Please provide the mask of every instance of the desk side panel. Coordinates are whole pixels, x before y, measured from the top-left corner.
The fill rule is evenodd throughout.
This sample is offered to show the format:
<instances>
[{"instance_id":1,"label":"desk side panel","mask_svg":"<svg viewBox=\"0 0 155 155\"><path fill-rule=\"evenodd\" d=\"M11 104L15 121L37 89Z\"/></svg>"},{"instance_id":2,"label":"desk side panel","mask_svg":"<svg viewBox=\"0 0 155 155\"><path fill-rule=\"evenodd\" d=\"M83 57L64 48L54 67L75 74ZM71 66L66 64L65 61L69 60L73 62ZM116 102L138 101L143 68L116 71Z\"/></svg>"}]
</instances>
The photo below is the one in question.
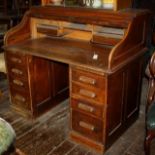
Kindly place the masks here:
<instances>
[{"instance_id":1,"label":"desk side panel","mask_svg":"<svg viewBox=\"0 0 155 155\"><path fill-rule=\"evenodd\" d=\"M143 54L143 53L146 52L145 46L146 48L146 43L148 28L148 21L150 16L151 15L147 12L144 13L135 17L131 23L129 24L124 37L113 49L110 54L109 59L109 64L108 68L111 69L112 69L116 68L119 64L123 64L130 60L135 58L136 57Z\"/></svg>"},{"instance_id":2,"label":"desk side panel","mask_svg":"<svg viewBox=\"0 0 155 155\"><path fill-rule=\"evenodd\" d=\"M17 25L9 30L5 35L4 39L4 43L5 47L7 45L11 45L21 42L30 38L31 37L30 30L30 21L29 12L26 12L21 22Z\"/></svg>"},{"instance_id":3,"label":"desk side panel","mask_svg":"<svg viewBox=\"0 0 155 155\"><path fill-rule=\"evenodd\" d=\"M107 107L107 112L106 117L107 115L106 130L106 138L107 144L106 142L106 147L109 147L118 136L122 134L125 129L131 125L137 118L139 113L140 98L141 90L143 66L142 64L143 60L143 57L139 57L113 74L111 74L108 78L108 86Z\"/></svg>"}]
</instances>

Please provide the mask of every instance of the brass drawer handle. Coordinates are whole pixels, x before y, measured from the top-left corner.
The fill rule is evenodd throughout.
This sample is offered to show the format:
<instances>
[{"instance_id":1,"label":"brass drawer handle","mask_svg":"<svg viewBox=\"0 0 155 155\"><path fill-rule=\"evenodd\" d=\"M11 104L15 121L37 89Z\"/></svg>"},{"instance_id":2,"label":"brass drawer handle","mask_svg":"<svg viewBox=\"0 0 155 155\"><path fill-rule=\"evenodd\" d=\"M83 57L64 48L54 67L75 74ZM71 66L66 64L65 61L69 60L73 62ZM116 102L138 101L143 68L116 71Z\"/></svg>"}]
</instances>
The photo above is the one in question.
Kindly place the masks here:
<instances>
[{"instance_id":1,"label":"brass drawer handle","mask_svg":"<svg viewBox=\"0 0 155 155\"><path fill-rule=\"evenodd\" d=\"M95 93L84 89L80 89L79 93L82 95L87 96L85 97L95 98L96 96L96 94Z\"/></svg>"},{"instance_id":2,"label":"brass drawer handle","mask_svg":"<svg viewBox=\"0 0 155 155\"><path fill-rule=\"evenodd\" d=\"M96 84L96 80L92 78L84 76L80 76L79 79L79 81L89 84L94 85Z\"/></svg>"},{"instance_id":3,"label":"brass drawer handle","mask_svg":"<svg viewBox=\"0 0 155 155\"><path fill-rule=\"evenodd\" d=\"M82 103L79 103L78 106L78 108L84 110L88 112L91 112L91 114L94 110L94 108L90 106L86 105Z\"/></svg>"},{"instance_id":4,"label":"brass drawer handle","mask_svg":"<svg viewBox=\"0 0 155 155\"><path fill-rule=\"evenodd\" d=\"M21 59L14 57L12 57L11 60L13 62L22 64L20 63L22 63Z\"/></svg>"},{"instance_id":5,"label":"brass drawer handle","mask_svg":"<svg viewBox=\"0 0 155 155\"><path fill-rule=\"evenodd\" d=\"M16 96L15 94L15 99L24 103L26 100L23 96L17 94Z\"/></svg>"},{"instance_id":6,"label":"brass drawer handle","mask_svg":"<svg viewBox=\"0 0 155 155\"><path fill-rule=\"evenodd\" d=\"M15 79L14 78L13 83L19 86L23 86L24 84L22 81Z\"/></svg>"},{"instance_id":7,"label":"brass drawer handle","mask_svg":"<svg viewBox=\"0 0 155 155\"><path fill-rule=\"evenodd\" d=\"M86 129L93 131L95 130L95 127L92 125L82 121L80 121L79 123L79 127L80 126Z\"/></svg>"},{"instance_id":8,"label":"brass drawer handle","mask_svg":"<svg viewBox=\"0 0 155 155\"><path fill-rule=\"evenodd\" d=\"M14 68L11 69L12 72L17 74L22 75L23 73L21 70Z\"/></svg>"}]
</instances>

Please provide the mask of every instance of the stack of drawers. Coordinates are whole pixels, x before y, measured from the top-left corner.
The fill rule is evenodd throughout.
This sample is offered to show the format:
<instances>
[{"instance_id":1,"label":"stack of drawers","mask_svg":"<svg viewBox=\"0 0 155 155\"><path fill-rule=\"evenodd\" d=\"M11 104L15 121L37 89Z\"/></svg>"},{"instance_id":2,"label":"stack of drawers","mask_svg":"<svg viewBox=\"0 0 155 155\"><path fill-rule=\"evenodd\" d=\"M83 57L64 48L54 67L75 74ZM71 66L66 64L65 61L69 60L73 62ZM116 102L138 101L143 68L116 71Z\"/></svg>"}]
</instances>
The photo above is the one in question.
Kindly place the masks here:
<instances>
[{"instance_id":1,"label":"stack of drawers","mask_svg":"<svg viewBox=\"0 0 155 155\"><path fill-rule=\"evenodd\" d=\"M72 130L80 135L98 143L102 143L103 145L104 125L104 121L106 97L105 96L106 80L104 76L99 75L89 72L78 69L72 68L70 71L70 81L71 109L71 122Z\"/></svg>"},{"instance_id":2,"label":"stack of drawers","mask_svg":"<svg viewBox=\"0 0 155 155\"><path fill-rule=\"evenodd\" d=\"M19 49L10 49L5 52L8 75L10 90L11 103L12 107L15 111L28 118L37 117L41 115L63 100L68 97L68 66L65 65L60 63L50 62L49 60L41 58L26 54L21 50L19 53ZM61 75L63 78L63 80L60 79Z\"/></svg>"},{"instance_id":3,"label":"stack of drawers","mask_svg":"<svg viewBox=\"0 0 155 155\"><path fill-rule=\"evenodd\" d=\"M7 51L6 54L7 69L9 74L8 74L10 90L10 93L13 107L16 108L27 110L30 110L31 108L29 85L28 78L28 60L29 60L28 56L25 55L20 53L11 51Z\"/></svg>"}]
</instances>

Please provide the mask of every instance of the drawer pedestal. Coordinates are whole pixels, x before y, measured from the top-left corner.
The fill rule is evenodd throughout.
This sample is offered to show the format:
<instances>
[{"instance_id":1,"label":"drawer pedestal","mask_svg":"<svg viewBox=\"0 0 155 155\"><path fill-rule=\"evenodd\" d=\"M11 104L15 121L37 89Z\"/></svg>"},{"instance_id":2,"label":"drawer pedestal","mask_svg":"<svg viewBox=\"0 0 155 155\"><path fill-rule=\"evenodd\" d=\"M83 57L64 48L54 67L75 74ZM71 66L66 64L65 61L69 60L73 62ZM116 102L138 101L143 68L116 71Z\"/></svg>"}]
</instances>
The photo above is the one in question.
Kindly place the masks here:
<instances>
[{"instance_id":1,"label":"drawer pedestal","mask_svg":"<svg viewBox=\"0 0 155 155\"><path fill-rule=\"evenodd\" d=\"M68 67L66 64L54 62L51 62L48 60L28 55L21 52L15 51L6 51L5 53L8 75L10 90L11 101L11 105L15 111L19 112L23 116L32 118L33 117L37 117L48 110L68 97ZM60 80L61 77L64 77L63 80Z\"/></svg>"},{"instance_id":2,"label":"drawer pedestal","mask_svg":"<svg viewBox=\"0 0 155 155\"><path fill-rule=\"evenodd\" d=\"M139 96L136 95L141 93L138 91L140 90L141 78L139 75L141 75L141 59L136 61L132 62L132 65L127 65L123 68L113 73L104 73L85 70L83 68L72 66L70 68L70 112L71 116L70 125L71 129L70 134L71 139L81 143L95 149L100 152L104 152L127 128L132 123L137 119L139 106Z\"/></svg>"}]
</instances>

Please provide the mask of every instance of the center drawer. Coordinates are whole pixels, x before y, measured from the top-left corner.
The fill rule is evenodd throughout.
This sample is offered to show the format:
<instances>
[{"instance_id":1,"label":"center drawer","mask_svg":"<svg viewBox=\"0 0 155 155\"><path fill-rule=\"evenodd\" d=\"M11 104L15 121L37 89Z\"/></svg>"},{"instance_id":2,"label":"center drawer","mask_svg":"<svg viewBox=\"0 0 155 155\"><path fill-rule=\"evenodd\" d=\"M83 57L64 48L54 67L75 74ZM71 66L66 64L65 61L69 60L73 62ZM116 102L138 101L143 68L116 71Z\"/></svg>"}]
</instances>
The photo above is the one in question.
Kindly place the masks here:
<instances>
[{"instance_id":1,"label":"center drawer","mask_svg":"<svg viewBox=\"0 0 155 155\"><path fill-rule=\"evenodd\" d=\"M72 110L72 129L77 132L89 138L99 142L103 142L103 138L102 140L103 134L103 122L101 120L91 117L88 115L82 113L75 110Z\"/></svg>"}]
</instances>

